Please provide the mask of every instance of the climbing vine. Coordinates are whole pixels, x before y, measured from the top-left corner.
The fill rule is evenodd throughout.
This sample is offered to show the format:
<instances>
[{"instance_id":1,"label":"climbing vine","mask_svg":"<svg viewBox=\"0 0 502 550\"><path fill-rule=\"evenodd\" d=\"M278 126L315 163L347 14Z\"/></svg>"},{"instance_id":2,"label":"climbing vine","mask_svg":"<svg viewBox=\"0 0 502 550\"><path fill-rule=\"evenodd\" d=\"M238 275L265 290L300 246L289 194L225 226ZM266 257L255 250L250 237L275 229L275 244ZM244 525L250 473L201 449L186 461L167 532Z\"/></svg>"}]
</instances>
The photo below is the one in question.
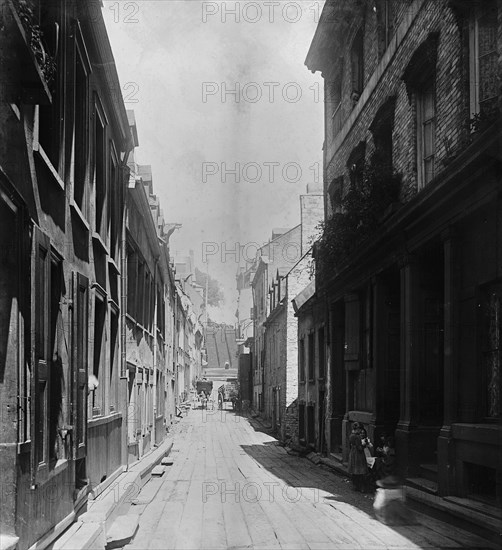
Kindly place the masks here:
<instances>
[{"instance_id":1,"label":"climbing vine","mask_svg":"<svg viewBox=\"0 0 502 550\"><path fill-rule=\"evenodd\" d=\"M341 209L330 218L318 225L320 236L314 245L315 269L318 280L324 280L339 269L341 263L355 250L377 231L382 224L385 211L392 203L398 202L402 179L400 175L390 170L384 165L372 159L371 163L365 163L362 172L362 177L353 182L349 190L340 200Z\"/></svg>"}]
</instances>

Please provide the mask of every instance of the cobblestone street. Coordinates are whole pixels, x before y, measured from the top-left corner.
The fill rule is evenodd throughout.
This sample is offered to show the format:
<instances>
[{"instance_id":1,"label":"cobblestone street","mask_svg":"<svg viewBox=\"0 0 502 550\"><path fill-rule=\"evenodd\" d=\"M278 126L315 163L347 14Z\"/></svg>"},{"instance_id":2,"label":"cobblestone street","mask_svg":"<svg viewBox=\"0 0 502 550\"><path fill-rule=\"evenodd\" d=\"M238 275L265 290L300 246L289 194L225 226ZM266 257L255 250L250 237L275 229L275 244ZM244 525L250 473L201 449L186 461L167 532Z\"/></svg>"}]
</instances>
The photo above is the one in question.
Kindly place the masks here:
<instances>
[{"instance_id":1,"label":"cobblestone street","mask_svg":"<svg viewBox=\"0 0 502 550\"><path fill-rule=\"evenodd\" d=\"M140 515L139 528L133 540L125 549L272 548L326 550L334 548L347 549L394 548L496 548L481 538L425 515L417 514L418 525L390 528L375 520L372 509L373 496L353 492L348 481L304 459L292 456L272 437L262 431L256 422L228 411L209 411L193 410L177 426L171 456L174 462L161 478L152 478L137 496L129 513Z\"/></svg>"}]
</instances>

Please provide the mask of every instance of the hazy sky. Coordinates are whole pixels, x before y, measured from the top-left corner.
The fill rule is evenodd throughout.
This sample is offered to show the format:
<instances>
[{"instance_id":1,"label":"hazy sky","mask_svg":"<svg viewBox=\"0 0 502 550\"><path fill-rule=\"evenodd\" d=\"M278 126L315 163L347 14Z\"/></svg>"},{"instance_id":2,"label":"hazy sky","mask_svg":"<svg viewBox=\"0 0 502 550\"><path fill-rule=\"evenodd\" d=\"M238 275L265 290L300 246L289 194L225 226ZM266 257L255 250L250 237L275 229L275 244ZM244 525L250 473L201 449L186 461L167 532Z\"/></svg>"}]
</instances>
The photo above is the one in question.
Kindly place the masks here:
<instances>
[{"instance_id":1,"label":"hazy sky","mask_svg":"<svg viewBox=\"0 0 502 550\"><path fill-rule=\"evenodd\" d=\"M205 2L198 0L141 0L133 2L104 1L103 11L116 61L126 107L135 111L140 145L135 154L138 163L152 165L154 190L160 199L166 220L184 225L171 239L171 253L194 250L196 264L205 271L204 261L209 257L209 274L221 281L227 302L221 312L211 314L220 321L235 322L235 299L236 243L265 243L274 227L293 227L299 223L299 195L305 192L306 183L322 182L323 98L321 77L308 72L304 62L324 1Z\"/></svg>"}]
</instances>

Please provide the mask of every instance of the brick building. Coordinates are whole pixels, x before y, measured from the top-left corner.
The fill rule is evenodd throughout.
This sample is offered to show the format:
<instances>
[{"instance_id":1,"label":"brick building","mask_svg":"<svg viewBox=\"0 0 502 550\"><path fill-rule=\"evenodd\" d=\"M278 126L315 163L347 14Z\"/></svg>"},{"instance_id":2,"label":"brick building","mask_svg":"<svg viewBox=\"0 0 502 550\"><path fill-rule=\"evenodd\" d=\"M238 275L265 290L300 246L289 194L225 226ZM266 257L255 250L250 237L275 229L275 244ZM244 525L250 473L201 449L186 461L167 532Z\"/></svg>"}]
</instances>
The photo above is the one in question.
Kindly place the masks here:
<instances>
[{"instance_id":1,"label":"brick building","mask_svg":"<svg viewBox=\"0 0 502 550\"><path fill-rule=\"evenodd\" d=\"M372 439L384 431L395 436L400 470L418 490L500 504L501 490L500 314L502 297L500 161L501 157L500 109L501 101L502 5L501 1L359 0L327 0L305 63L311 71L321 71L325 81L324 160L325 232L316 245L316 287L305 307L315 312L314 326L325 325L325 354L329 359L326 381L325 434L329 451L347 459L350 426L356 420L365 424Z\"/></svg>"},{"instance_id":2,"label":"brick building","mask_svg":"<svg viewBox=\"0 0 502 550\"><path fill-rule=\"evenodd\" d=\"M300 196L300 224L291 230L280 235L261 249L262 254L257 257L256 272L252 282L256 314L255 325L255 357L257 361L261 358L262 392L262 411L265 418L269 421L281 440L288 440L294 438L297 432L298 412L298 330L292 300L308 283L310 275L309 263L311 259L312 238L323 213L323 196L316 190L309 187L306 194Z\"/></svg>"}]
</instances>

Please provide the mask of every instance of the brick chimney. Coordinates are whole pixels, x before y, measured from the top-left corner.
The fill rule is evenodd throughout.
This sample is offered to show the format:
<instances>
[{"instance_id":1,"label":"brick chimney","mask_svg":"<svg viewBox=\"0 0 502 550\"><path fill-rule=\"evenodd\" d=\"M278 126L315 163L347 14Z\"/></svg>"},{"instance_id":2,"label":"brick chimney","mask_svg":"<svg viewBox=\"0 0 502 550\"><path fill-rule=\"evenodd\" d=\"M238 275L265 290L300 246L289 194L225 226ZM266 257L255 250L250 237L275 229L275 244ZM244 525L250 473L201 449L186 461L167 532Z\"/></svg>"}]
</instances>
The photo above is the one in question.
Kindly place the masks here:
<instances>
[{"instance_id":1,"label":"brick chimney","mask_svg":"<svg viewBox=\"0 0 502 550\"><path fill-rule=\"evenodd\" d=\"M314 184L307 184L307 194L301 195L300 198L301 220L301 254L303 255L307 252L311 245L312 237L316 236L318 232L315 227L324 219L324 196L321 187Z\"/></svg>"}]
</instances>

